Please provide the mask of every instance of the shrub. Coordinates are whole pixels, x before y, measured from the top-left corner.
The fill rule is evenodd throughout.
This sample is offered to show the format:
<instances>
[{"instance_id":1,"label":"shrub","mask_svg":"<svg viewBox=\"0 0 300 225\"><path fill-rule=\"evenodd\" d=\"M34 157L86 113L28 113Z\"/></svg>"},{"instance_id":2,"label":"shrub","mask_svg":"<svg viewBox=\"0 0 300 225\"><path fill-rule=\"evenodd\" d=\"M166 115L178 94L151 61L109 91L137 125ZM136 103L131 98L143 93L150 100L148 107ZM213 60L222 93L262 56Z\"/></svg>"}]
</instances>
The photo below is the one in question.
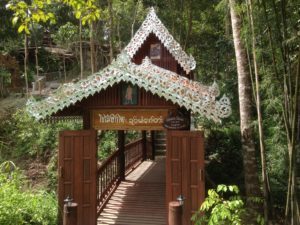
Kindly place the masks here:
<instances>
[{"instance_id":1,"label":"shrub","mask_svg":"<svg viewBox=\"0 0 300 225\"><path fill-rule=\"evenodd\" d=\"M58 142L58 132L61 130L65 130L80 129L81 124L76 122L60 122L52 124L50 123L45 123L37 121L32 117L24 110L19 110L11 117L6 119L0 122L0 140L4 143L9 143L10 147L9 153L2 150L2 155L7 156L7 158L16 157L29 156L33 156L42 157L52 151L56 149Z\"/></svg>"},{"instance_id":2,"label":"shrub","mask_svg":"<svg viewBox=\"0 0 300 225\"><path fill-rule=\"evenodd\" d=\"M191 219L195 222L195 225L202 225L206 224L211 225L225 225L229 224L234 225L242 225L242 219L251 216L255 213L257 224L264 224L262 217L252 210L245 207L244 201L242 199L239 195L239 190L237 186L233 185L225 186L227 185L218 185L216 190L212 189L208 190L208 196L202 204L198 211L193 215ZM257 198L252 198L251 201L258 202L261 200Z\"/></svg>"},{"instance_id":3,"label":"shrub","mask_svg":"<svg viewBox=\"0 0 300 225\"><path fill-rule=\"evenodd\" d=\"M11 225L23 224L38 225L57 225L57 200L54 193L49 193L41 191L34 192L30 189L25 189L25 183L23 178L18 170L8 173L0 172L0 224Z\"/></svg>"},{"instance_id":4,"label":"shrub","mask_svg":"<svg viewBox=\"0 0 300 225\"><path fill-rule=\"evenodd\" d=\"M116 150L118 144L117 137L117 133L116 131L112 131L108 130L110 131L101 131L100 137L100 141L98 144L98 155L100 160L105 160L108 156L112 154L112 152Z\"/></svg>"},{"instance_id":5,"label":"shrub","mask_svg":"<svg viewBox=\"0 0 300 225\"><path fill-rule=\"evenodd\" d=\"M240 188L244 185L243 162L241 147L241 143L240 130L239 126L233 125L228 126L224 127L219 127L212 129L206 129L205 159L209 162L206 168L206 172L214 183L213 185L209 183L209 188L213 188L216 186L214 184L237 184Z\"/></svg>"}]
</instances>

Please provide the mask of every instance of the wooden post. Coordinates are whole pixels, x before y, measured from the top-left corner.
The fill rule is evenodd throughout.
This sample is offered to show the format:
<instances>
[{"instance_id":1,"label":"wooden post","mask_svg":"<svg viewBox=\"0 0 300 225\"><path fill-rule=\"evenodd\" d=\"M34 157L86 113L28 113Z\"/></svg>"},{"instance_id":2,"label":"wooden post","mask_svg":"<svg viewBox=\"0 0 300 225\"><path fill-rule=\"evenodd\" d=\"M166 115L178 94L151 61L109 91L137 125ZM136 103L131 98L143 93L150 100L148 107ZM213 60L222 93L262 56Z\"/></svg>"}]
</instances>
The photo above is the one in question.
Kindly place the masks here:
<instances>
[{"instance_id":1,"label":"wooden post","mask_svg":"<svg viewBox=\"0 0 300 225\"><path fill-rule=\"evenodd\" d=\"M169 206L168 221L168 225L182 225L182 205L177 201L171 201L173 202L169 202Z\"/></svg>"},{"instance_id":2,"label":"wooden post","mask_svg":"<svg viewBox=\"0 0 300 225\"><path fill-rule=\"evenodd\" d=\"M124 130L120 130L119 132L118 130L118 148L120 152L119 159L120 175L120 177L121 181L125 180L125 135Z\"/></svg>"},{"instance_id":3,"label":"wooden post","mask_svg":"<svg viewBox=\"0 0 300 225\"><path fill-rule=\"evenodd\" d=\"M142 131L142 141L143 155L143 160L144 162L147 158L147 142L146 131Z\"/></svg>"},{"instance_id":4,"label":"wooden post","mask_svg":"<svg viewBox=\"0 0 300 225\"><path fill-rule=\"evenodd\" d=\"M151 143L152 147L151 145L152 149L152 153L151 160L153 160L154 162L155 158L155 139L154 135L155 135L154 131L151 131Z\"/></svg>"},{"instance_id":5,"label":"wooden post","mask_svg":"<svg viewBox=\"0 0 300 225\"><path fill-rule=\"evenodd\" d=\"M63 221L63 225L77 225L77 212L78 204L76 203L70 203L70 205L66 204L64 204L64 210Z\"/></svg>"}]
</instances>

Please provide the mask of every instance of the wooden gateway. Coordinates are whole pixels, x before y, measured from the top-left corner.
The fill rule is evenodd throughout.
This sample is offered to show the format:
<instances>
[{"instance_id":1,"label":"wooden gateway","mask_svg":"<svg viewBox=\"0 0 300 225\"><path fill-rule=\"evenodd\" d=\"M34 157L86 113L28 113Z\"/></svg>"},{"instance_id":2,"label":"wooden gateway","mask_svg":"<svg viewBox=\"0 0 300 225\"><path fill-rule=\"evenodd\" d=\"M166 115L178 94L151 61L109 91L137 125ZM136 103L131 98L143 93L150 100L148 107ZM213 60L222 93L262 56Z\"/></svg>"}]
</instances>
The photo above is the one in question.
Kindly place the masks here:
<instances>
[{"instance_id":1,"label":"wooden gateway","mask_svg":"<svg viewBox=\"0 0 300 225\"><path fill-rule=\"evenodd\" d=\"M162 130L167 132L166 175L166 205L182 194L185 198L182 225L191 224L190 217L199 207L204 198L204 140L202 131L190 131L191 115L200 115L217 122L231 114L230 100L224 96L218 100L219 90L215 82L212 86L205 86L193 80L193 74L196 64L192 56L187 55L158 18L152 7L145 20L131 41L112 63L102 70L76 83L66 83L44 100L38 101L30 99L27 104L27 110L37 119L66 118L83 118L83 130L75 131L64 131L60 133L59 146L59 205L62 210L64 198L71 197L78 205L77 217L79 225L96 225L97 217L104 208L121 181L125 180L125 174L136 162L145 160L151 146L146 139L146 131L155 131ZM97 168L97 151L96 130L118 130L119 137L118 150ZM143 132L143 139L124 146L124 130L138 130Z\"/></svg>"}]
</instances>

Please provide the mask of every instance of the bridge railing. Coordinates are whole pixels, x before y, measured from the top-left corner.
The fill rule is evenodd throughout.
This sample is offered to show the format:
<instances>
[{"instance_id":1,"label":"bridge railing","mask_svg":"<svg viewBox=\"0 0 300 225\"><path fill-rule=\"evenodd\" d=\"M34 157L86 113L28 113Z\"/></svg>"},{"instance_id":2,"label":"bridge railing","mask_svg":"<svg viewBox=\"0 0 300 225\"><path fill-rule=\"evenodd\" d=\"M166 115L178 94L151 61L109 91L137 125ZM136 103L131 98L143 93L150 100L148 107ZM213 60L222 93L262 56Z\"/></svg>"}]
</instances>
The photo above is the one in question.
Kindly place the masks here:
<instances>
[{"instance_id":1,"label":"bridge railing","mask_svg":"<svg viewBox=\"0 0 300 225\"><path fill-rule=\"evenodd\" d=\"M142 139L140 139L136 141L130 143L125 146L125 172L128 172L134 168L138 163L142 162L143 156L143 150Z\"/></svg>"},{"instance_id":2,"label":"bridge railing","mask_svg":"<svg viewBox=\"0 0 300 225\"><path fill-rule=\"evenodd\" d=\"M97 174L98 179L97 184L97 191L98 189L97 198L97 214L99 215L102 211L109 199L120 183L120 173L121 175L120 166L120 152L121 151L117 150L103 162L98 169ZM142 161L143 149L142 139L138 140L125 145L125 173L133 169L138 163Z\"/></svg>"},{"instance_id":3,"label":"bridge railing","mask_svg":"<svg viewBox=\"0 0 300 225\"><path fill-rule=\"evenodd\" d=\"M97 186L98 191L97 196L97 213L99 214L102 210L110 196L114 191L116 189L120 182L120 171L119 154L120 154L119 150L117 150L98 168L97 176L98 178Z\"/></svg>"}]
</instances>

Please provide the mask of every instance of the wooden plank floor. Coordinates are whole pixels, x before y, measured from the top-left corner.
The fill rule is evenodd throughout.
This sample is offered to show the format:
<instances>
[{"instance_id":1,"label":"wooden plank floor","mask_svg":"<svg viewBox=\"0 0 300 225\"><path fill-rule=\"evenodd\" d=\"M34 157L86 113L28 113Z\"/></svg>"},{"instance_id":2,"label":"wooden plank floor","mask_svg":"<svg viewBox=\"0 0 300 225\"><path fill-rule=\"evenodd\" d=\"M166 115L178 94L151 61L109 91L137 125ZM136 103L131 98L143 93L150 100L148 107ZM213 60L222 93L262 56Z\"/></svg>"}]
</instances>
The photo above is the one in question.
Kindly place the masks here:
<instances>
[{"instance_id":1,"label":"wooden plank floor","mask_svg":"<svg viewBox=\"0 0 300 225\"><path fill-rule=\"evenodd\" d=\"M122 182L111 198L103 211L98 218L98 225L106 225L110 224L123 225L166 225L167 217L165 202L165 158L157 158L156 162L148 161L144 162L126 177L126 181Z\"/></svg>"}]
</instances>

